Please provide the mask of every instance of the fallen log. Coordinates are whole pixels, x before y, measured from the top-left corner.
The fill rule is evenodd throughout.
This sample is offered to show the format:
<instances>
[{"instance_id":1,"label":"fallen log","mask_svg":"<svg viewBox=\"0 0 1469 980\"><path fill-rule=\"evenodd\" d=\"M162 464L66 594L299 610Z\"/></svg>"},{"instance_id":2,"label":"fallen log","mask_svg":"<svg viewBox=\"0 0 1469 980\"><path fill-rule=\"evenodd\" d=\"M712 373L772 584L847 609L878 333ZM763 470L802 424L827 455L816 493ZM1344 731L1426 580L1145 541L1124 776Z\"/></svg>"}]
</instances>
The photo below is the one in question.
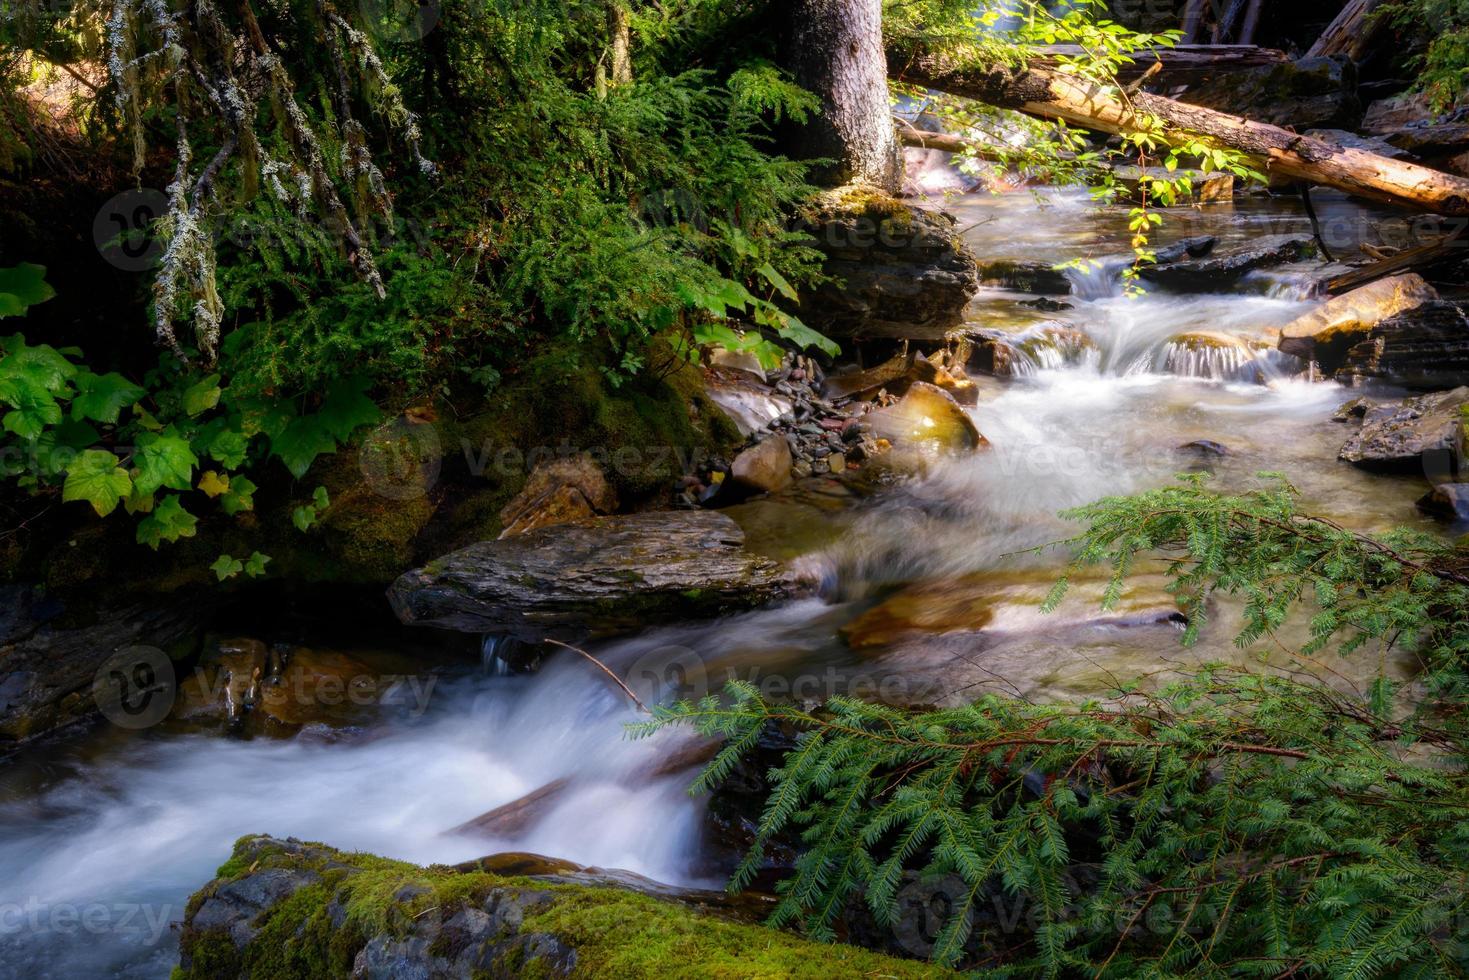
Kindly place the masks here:
<instances>
[{"instance_id":1,"label":"fallen log","mask_svg":"<svg viewBox=\"0 0 1469 980\"><path fill-rule=\"evenodd\" d=\"M1306 57L1315 57L1345 54L1355 61L1360 61L1370 48L1381 28L1382 19L1370 16L1385 0L1350 0L1308 51Z\"/></svg>"},{"instance_id":2,"label":"fallen log","mask_svg":"<svg viewBox=\"0 0 1469 980\"><path fill-rule=\"evenodd\" d=\"M1122 66L1118 73L1119 81L1132 82L1156 65L1162 65L1150 82L1168 87L1195 83L1220 73L1281 64L1291 60L1283 51L1246 44L1185 44L1169 48L1150 48L1137 52L1132 64ZM1041 67L1054 68L1061 57L1077 57L1084 53L1080 45L1055 44L1036 47L1031 63Z\"/></svg>"},{"instance_id":3,"label":"fallen log","mask_svg":"<svg viewBox=\"0 0 1469 980\"><path fill-rule=\"evenodd\" d=\"M1280 128L1141 91L1126 98L1118 90L1046 68L975 67L948 53L889 57L889 75L897 80L920 85L1005 108L1106 133L1149 132L1162 141L1196 138L1244 153L1263 171L1344 190L1348 193L1413 210L1448 215L1469 215L1469 180L1410 163L1301 135Z\"/></svg>"}]
</instances>

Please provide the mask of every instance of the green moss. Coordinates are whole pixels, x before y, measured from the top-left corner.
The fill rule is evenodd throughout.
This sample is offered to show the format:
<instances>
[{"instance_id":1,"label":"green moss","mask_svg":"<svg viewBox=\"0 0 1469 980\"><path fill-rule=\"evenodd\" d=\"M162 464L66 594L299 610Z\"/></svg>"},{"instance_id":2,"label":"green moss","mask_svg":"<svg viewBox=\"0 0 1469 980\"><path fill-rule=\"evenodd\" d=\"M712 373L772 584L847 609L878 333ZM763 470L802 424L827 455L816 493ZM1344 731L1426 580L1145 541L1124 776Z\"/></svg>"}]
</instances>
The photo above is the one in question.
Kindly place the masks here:
<instances>
[{"instance_id":1,"label":"green moss","mask_svg":"<svg viewBox=\"0 0 1469 980\"><path fill-rule=\"evenodd\" d=\"M463 907L483 905L494 890L522 888L552 896L550 903L529 908L520 932L549 933L576 951L576 977L609 977L824 978L834 976L926 977L951 975L921 962L900 960L844 945L821 946L788 933L707 916L680 905L617 888L556 884L438 866L423 868L370 855L345 853L320 845L243 837L218 877L190 900L189 916L224 882L269 866L313 871L321 877L266 911L254 924L260 932L242 951L221 932L197 932L186 926L182 941L189 969L175 971L176 980L246 976L288 980L315 980L350 975L353 958L372 935L406 936L423 915L436 914L446 920ZM494 975L548 976L548 963L508 952Z\"/></svg>"}]
</instances>

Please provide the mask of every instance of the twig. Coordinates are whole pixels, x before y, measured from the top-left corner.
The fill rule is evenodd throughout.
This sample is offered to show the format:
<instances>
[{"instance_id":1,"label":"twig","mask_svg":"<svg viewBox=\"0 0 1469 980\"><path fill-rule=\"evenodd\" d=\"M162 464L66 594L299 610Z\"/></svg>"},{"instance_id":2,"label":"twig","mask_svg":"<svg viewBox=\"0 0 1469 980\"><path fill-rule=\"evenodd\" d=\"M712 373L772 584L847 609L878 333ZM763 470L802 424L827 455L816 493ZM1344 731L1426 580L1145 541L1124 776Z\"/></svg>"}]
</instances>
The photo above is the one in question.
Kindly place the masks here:
<instances>
[{"instance_id":1,"label":"twig","mask_svg":"<svg viewBox=\"0 0 1469 980\"><path fill-rule=\"evenodd\" d=\"M565 643L552 639L547 639L543 642L569 650L581 656L596 666L617 684L621 689L637 706L644 713L651 714L648 708L637 696L614 672L598 659L585 651Z\"/></svg>"}]
</instances>

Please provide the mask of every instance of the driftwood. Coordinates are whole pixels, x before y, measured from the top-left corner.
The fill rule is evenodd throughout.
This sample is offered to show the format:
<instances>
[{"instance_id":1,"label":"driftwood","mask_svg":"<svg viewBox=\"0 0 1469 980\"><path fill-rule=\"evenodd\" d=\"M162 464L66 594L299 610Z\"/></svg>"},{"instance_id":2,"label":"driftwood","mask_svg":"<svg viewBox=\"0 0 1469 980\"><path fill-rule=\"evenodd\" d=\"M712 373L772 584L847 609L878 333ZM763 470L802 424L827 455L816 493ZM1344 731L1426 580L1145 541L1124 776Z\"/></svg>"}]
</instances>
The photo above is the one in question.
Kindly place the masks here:
<instances>
[{"instance_id":1,"label":"driftwood","mask_svg":"<svg viewBox=\"0 0 1469 980\"><path fill-rule=\"evenodd\" d=\"M1328 280L1325 284L1325 292L1333 295L1344 293L1384 278L1411 270L1427 268L1442 260L1463 252L1464 245L1463 240L1467 226L1462 226L1440 240L1408 248L1375 263L1358 268Z\"/></svg>"},{"instance_id":2,"label":"driftwood","mask_svg":"<svg viewBox=\"0 0 1469 980\"><path fill-rule=\"evenodd\" d=\"M1381 27L1382 20L1370 16L1385 0L1350 0L1308 51L1307 57L1335 55L1346 55L1359 62L1369 49Z\"/></svg>"},{"instance_id":3,"label":"driftwood","mask_svg":"<svg viewBox=\"0 0 1469 980\"><path fill-rule=\"evenodd\" d=\"M1282 51L1242 43L1238 44L1183 44L1170 48L1143 49L1136 54L1134 62L1121 68L1117 76L1124 82L1131 82L1160 65L1149 82L1167 87L1196 83L1217 74L1285 63L1291 59ZM1058 57L1076 57L1083 53L1080 46L1056 44L1036 47L1031 63L1041 67L1054 67Z\"/></svg>"},{"instance_id":4,"label":"driftwood","mask_svg":"<svg viewBox=\"0 0 1469 980\"><path fill-rule=\"evenodd\" d=\"M1469 216L1469 180L1407 162L1293 133L1284 129L1144 92L1125 97L1115 87L1103 86L1045 68L974 67L946 54L920 54L911 56L889 56L889 72L892 77L990 104L1107 133L1150 131L1164 141L1196 138L1244 153L1262 170L1296 180L1338 188L1348 193L1421 212Z\"/></svg>"}]
</instances>

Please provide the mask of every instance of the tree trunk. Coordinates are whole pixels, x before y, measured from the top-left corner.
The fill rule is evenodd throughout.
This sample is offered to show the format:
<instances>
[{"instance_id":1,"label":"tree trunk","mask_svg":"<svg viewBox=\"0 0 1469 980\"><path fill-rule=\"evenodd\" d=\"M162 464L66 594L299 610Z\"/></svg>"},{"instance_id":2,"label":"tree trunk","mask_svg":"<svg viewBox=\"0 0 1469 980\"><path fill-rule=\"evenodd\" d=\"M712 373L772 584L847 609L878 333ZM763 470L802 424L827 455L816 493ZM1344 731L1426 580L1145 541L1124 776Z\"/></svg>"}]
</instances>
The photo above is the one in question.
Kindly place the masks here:
<instances>
[{"instance_id":1,"label":"tree trunk","mask_svg":"<svg viewBox=\"0 0 1469 980\"><path fill-rule=\"evenodd\" d=\"M783 59L798 83L820 97L823 111L795 134L792 154L801 159L828 158L836 162L812 174L814 182L836 185L858 182L871 184L896 194L902 182L902 166L891 120L881 18L882 0L790 0Z\"/></svg>"},{"instance_id":2,"label":"tree trunk","mask_svg":"<svg viewBox=\"0 0 1469 980\"><path fill-rule=\"evenodd\" d=\"M615 0L608 8L608 26L610 38L610 83L612 87L628 84L632 81L630 22L629 11L620 3Z\"/></svg>"},{"instance_id":3,"label":"tree trunk","mask_svg":"<svg viewBox=\"0 0 1469 980\"><path fill-rule=\"evenodd\" d=\"M1344 54L1356 61L1362 60L1379 30L1381 20L1368 18L1385 0L1350 0L1339 15L1330 23L1321 36L1307 52L1307 57Z\"/></svg>"},{"instance_id":4,"label":"tree trunk","mask_svg":"<svg viewBox=\"0 0 1469 980\"><path fill-rule=\"evenodd\" d=\"M1114 87L1105 87L1045 69L971 68L943 55L920 55L909 58L895 57L890 67L894 77L990 104L1107 133L1152 131L1163 140L1183 140L1192 135L1248 155L1263 170L1295 179L1335 187L1352 194L1419 211L1450 215L1469 215L1469 180L1365 151L1345 147L1141 91L1124 99Z\"/></svg>"}]
</instances>

